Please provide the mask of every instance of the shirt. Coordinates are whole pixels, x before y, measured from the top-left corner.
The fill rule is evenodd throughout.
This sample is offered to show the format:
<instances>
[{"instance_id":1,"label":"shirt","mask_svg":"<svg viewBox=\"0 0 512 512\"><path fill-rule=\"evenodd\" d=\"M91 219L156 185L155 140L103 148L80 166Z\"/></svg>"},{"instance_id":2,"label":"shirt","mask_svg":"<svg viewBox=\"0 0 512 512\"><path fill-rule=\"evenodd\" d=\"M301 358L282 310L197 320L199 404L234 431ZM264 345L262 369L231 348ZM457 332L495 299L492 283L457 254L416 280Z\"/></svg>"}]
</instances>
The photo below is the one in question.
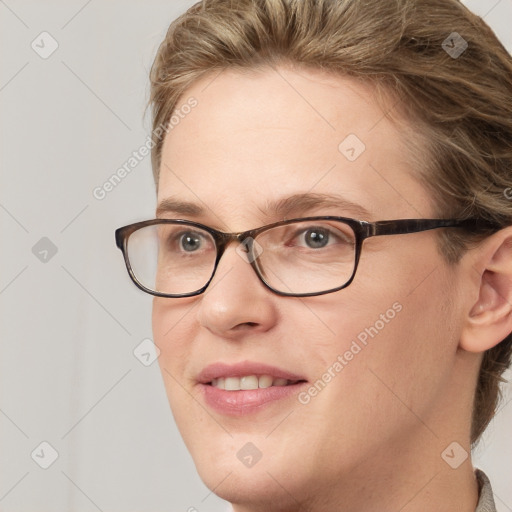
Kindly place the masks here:
<instances>
[{"instance_id":1,"label":"shirt","mask_svg":"<svg viewBox=\"0 0 512 512\"><path fill-rule=\"evenodd\" d=\"M475 512L496 512L496 508L493 496L493 494L490 482L486 474L481 470L477 468L475 471L479 487L479 499L477 507Z\"/></svg>"}]
</instances>

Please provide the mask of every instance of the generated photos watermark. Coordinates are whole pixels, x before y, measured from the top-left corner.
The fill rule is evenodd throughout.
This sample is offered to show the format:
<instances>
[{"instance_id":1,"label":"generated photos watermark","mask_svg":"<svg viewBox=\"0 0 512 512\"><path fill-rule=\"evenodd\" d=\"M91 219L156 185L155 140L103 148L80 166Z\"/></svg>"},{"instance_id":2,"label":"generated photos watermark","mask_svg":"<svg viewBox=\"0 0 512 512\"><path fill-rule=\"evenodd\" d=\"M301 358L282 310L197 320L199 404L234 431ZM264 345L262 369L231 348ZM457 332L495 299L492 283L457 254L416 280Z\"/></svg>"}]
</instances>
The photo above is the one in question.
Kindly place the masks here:
<instances>
[{"instance_id":1,"label":"generated photos watermark","mask_svg":"<svg viewBox=\"0 0 512 512\"><path fill-rule=\"evenodd\" d=\"M368 344L369 340L374 338L402 311L403 307L399 302L395 302L385 313L381 314L377 320L370 326L361 331L352 342L348 350L337 356L336 360L332 363L315 383L306 390L298 394L297 398L300 404L306 405L324 389Z\"/></svg>"},{"instance_id":2,"label":"generated photos watermark","mask_svg":"<svg viewBox=\"0 0 512 512\"><path fill-rule=\"evenodd\" d=\"M190 97L185 103L175 110L168 123L159 125L151 134L147 136L143 144L141 144L111 176L100 185L95 187L92 191L93 197L100 201L104 200L108 194L114 190L139 164L144 159L151 154L151 150L156 144L156 139L160 140L163 136L176 127L198 104L198 100L194 97Z\"/></svg>"}]
</instances>

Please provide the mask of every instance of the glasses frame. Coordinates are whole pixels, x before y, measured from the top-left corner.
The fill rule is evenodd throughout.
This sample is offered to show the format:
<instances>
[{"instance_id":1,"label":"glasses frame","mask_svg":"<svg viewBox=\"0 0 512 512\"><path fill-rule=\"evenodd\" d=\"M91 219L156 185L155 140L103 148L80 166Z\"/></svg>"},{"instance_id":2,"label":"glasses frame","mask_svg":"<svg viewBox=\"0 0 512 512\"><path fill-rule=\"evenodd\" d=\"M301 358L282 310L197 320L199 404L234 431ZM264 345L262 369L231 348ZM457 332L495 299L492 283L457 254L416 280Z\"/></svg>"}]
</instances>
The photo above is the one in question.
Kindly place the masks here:
<instances>
[{"instance_id":1,"label":"glasses frame","mask_svg":"<svg viewBox=\"0 0 512 512\"><path fill-rule=\"evenodd\" d=\"M492 228L497 229L495 225L482 219L408 219L386 220L371 222L336 216L311 216L284 220L242 232L226 233L197 222L183 219L153 219L130 224L115 230L115 237L116 245L122 252L127 270L134 284L141 290L154 296L169 298L176 298L196 296L202 294L207 288L215 275L220 259L231 242L236 241L242 244L247 241L246 247L249 261L260 281L270 290L280 296L301 297L317 296L335 292L348 287L354 279L358 266L364 240L376 236L394 235L414 233L441 228L462 228L472 231L482 228ZM259 268L254 252L254 241L258 235L273 228L302 221L314 221L327 220L342 222L350 226L355 233L355 249L354 266L350 279L341 286L319 292L299 293L293 293L283 292L274 288L266 282ZM139 282L133 272L127 252L128 237L137 230L156 224L182 224L202 229L210 233L215 242L217 253L211 277L203 287L193 292L181 294L168 294L152 290L146 287Z\"/></svg>"}]
</instances>

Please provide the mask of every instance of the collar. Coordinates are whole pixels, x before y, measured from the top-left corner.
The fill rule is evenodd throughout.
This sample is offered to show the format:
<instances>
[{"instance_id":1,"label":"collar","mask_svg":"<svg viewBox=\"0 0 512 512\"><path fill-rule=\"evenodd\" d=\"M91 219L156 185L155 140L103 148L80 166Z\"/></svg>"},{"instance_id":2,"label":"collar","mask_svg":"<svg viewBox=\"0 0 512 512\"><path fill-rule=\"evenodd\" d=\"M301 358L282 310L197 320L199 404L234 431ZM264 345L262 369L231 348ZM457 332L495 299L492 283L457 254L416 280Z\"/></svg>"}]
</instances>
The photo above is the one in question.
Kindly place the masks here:
<instances>
[{"instance_id":1,"label":"collar","mask_svg":"<svg viewBox=\"0 0 512 512\"><path fill-rule=\"evenodd\" d=\"M476 468L475 473L479 487L479 499L477 507L475 512L496 512L496 508L493 496L493 494L490 482L486 474L480 469Z\"/></svg>"}]
</instances>

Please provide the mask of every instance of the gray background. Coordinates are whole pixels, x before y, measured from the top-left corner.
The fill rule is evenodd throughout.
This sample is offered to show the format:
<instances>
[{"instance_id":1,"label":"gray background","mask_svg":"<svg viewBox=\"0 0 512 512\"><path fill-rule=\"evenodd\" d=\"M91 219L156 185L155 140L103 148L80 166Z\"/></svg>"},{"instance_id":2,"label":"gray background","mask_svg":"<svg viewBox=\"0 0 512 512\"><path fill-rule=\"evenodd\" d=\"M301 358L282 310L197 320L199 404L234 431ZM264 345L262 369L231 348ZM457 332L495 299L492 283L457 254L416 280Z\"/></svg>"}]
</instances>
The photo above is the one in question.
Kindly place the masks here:
<instances>
[{"instance_id":1,"label":"gray background","mask_svg":"<svg viewBox=\"0 0 512 512\"><path fill-rule=\"evenodd\" d=\"M133 287L114 243L114 228L153 216L155 197L148 156L103 200L94 199L93 189L103 184L145 141L150 131L150 120L141 118L148 95L147 74L155 52L170 22L194 1L32 1L0 0L0 94L1 164L0 217L2 240L0 255L0 511L184 511L194 506L199 512L225 510L226 504L213 495L200 481L173 422L156 362L146 367L132 352L144 339L152 337L150 320L151 298ZM492 481L499 512L512 511L512 402L512 385L506 385L504 405L474 454L474 463L486 471ZM491 25L508 49L512 51L512 0L465 2ZM56 51L45 60L30 46L35 39L39 52L51 49L49 36L38 36L45 30L59 44ZM39 465L51 462L51 450L39 444L46 440L59 454L48 470Z\"/></svg>"}]
</instances>

